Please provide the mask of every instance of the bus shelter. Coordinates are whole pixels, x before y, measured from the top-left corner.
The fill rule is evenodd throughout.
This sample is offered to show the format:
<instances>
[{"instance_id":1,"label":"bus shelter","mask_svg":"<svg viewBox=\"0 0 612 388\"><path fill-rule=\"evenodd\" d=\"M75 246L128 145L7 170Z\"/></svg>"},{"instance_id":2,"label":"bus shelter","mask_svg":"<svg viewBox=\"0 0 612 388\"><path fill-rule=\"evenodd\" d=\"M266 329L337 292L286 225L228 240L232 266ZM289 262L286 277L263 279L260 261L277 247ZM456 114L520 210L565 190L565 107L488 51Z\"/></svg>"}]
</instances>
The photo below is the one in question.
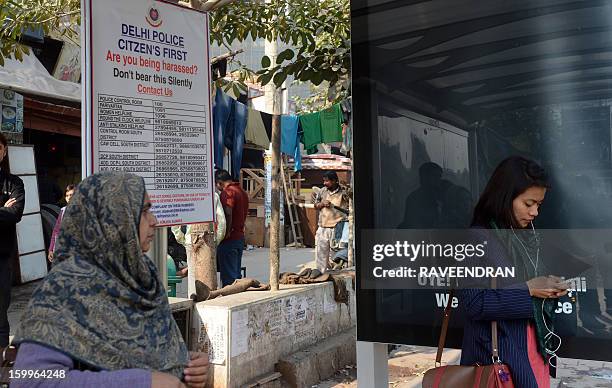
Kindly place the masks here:
<instances>
[{"instance_id":1,"label":"bus shelter","mask_svg":"<svg viewBox=\"0 0 612 388\"><path fill-rule=\"evenodd\" d=\"M612 1L521 0L509 1L438 0L422 1L354 0L352 4L352 50L354 113L354 175L358 293L358 339L364 352L383 348L371 344L394 343L437 346L445 293L438 290L367 285L363 280L371 266L372 254L363 248L364 236L372 230L423 229L452 229L469 227L474 206L496 165L508 156L519 155L535 160L550 173L552 184L535 225L536 229L591 231L599 237L588 243L574 242L571 254L598 258L574 270L586 286L573 297L560 298L557 311L557 333L564 339L558 356L610 361L612 342L612 287L608 286L612 264L612 139L611 135L612 77ZM447 346L461 348L462 314L458 308L451 321ZM427 174L440 168L436 192L427 192ZM554 268L554 257L543 258Z\"/></svg>"}]
</instances>

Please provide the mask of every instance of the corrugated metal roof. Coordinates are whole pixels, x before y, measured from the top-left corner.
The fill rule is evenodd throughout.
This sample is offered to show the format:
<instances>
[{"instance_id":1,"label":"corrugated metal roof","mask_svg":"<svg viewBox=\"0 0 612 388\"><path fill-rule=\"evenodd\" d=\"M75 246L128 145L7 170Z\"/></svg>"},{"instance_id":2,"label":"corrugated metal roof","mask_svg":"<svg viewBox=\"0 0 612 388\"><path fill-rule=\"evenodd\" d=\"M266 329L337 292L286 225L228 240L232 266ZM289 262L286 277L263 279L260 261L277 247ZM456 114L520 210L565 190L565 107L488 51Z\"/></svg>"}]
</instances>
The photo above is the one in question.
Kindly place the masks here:
<instances>
[{"instance_id":1,"label":"corrugated metal roof","mask_svg":"<svg viewBox=\"0 0 612 388\"><path fill-rule=\"evenodd\" d=\"M302 156L302 170L325 170L352 171L352 163L351 159L339 155L327 154L315 154L317 155Z\"/></svg>"}]
</instances>

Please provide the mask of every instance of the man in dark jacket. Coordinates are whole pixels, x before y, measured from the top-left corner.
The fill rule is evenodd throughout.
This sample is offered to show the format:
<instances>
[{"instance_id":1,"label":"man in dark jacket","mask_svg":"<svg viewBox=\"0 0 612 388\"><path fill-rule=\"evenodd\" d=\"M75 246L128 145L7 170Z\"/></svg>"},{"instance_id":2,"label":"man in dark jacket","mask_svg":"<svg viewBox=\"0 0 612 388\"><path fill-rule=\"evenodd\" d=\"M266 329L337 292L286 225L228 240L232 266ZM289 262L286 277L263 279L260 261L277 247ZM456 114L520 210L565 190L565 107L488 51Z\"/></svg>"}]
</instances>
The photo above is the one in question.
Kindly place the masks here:
<instances>
[{"instance_id":1,"label":"man in dark jacket","mask_svg":"<svg viewBox=\"0 0 612 388\"><path fill-rule=\"evenodd\" d=\"M10 260L16 248L16 225L21 219L25 204L25 194L23 182L20 178L9 173L7 151L8 144L6 138L0 132L0 251L0 347L5 347L8 345L10 329L7 314L10 301L10 296L12 279L11 275Z\"/></svg>"}]
</instances>

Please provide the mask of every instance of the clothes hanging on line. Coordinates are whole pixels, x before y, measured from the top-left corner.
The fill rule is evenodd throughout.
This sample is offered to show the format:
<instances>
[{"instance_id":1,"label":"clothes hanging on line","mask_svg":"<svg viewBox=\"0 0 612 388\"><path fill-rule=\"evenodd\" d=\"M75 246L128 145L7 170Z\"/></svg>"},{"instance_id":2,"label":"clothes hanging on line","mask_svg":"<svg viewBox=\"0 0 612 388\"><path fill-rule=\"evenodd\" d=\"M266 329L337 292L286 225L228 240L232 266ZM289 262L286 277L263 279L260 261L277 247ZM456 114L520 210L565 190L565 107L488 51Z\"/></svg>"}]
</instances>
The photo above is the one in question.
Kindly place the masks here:
<instances>
[{"instance_id":1,"label":"clothes hanging on line","mask_svg":"<svg viewBox=\"0 0 612 388\"><path fill-rule=\"evenodd\" d=\"M270 142L270 139L266 131L266 127L262 118L262 113L254 109L248 108L248 115L246 131L246 141L249 143L254 144L268 150Z\"/></svg>"},{"instance_id":2,"label":"clothes hanging on line","mask_svg":"<svg viewBox=\"0 0 612 388\"><path fill-rule=\"evenodd\" d=\"M352 129L350 125L348 124L343 124L342 132L343 138L344 139L341 148L341 152L345 155L346 155L350 152L352 152Z\"/></svg>"},{"instance_id":3,"label":"clothes hanging on line","mask_svg":"<svg viewBox=\"0 0 612 388\"><path fill-rule=\"evenodd\" d=\"M320 112L313 113L305 114L299 116L300 124L303 131L303 134L301 138L304 147L309 155L313 154L318 152L317 145L322 143L321 127L320 116Z\"/></svg>"},{"instance_id":4,"label":"clothes hanging on line","mask_svg":"<svg viewBox=\"0 0 612 388\"><path fill-rule=\"evenodd\" d=\"M300 143L298 135L299 121L299 117L294 115L281 115L281 152L282 152L294 158L294 163L295 171L301 171L301 154Z\"/></svg>"},{"instance_id":5,"label":"clothes hanging on line","mask_svg":"<svg viewBox=\"0 0 612 388\"><path fill-rule=\"evenodd\" d=\"M343 143L341 148L341 152L347 156L352 150L352 127L351 123L350 118L352 111L352 104L350 99L346 99L340 103L342 109L343 115L343 122L342 131Z\"/></svg>"},{"instance_id":6,"label":"clothes hanging on line","mask_svg":"<svg viewBox=\"0 0 612 388\"><path fill-rule=\"evenodd\" d=\"M352 104L350 99L345 99L347 100L343 100L340 104L342 112L343 117L342 121L347 124L350 123L350 117L352 110Z\"/></svg>"},{"instance_id":7,"label":"clothes hanging on line","mask_svg":"<svg viewBox=\"0 0 612 388\"><path fill-rule=\"evenodd\" d=\"M340 104L336 104L331 107L322 111L306 114L300 116L300 121L303 131L302 141L306 150L309 155L317 153L319 144L337 144L338 148L346 148L343 126L343 122L349 121L349 117L350 111L344 110Z\"/></svg>"},{"instance_id":8,"label":"clothes hanging on line","mask_svg":"<svg viewBox=\"0 0 612 388\"><path fill-rule=\"evenodd\" d=\"M242 163L242 157L245 141L245 132L248 114L247 106L238 101L235 101L233 115L231 119L233 121L233 125L228 125L228 131L225 137L225 145L231 152L231 158L232 164L231 168L233 181L238 181L239 180Z\"/></svg>"},{"instance_id":9,"label":"clothes hanging on line","mask_svg":"<svg viewBox=\"0 0 612 388\"><path fill-rule=\"evenodd\" d=\"M213 130L214 162L216 168L223 168L224 146L232 152L231 156L232 168L232 178L237 181L239 178L245 139L245 132L248 114L247 106L233 99L218 88L215 96L215 100L213 110Z\"/></svg>"},{"instance_id":10,"label":"clothes hanging on line","mask_svg":"<svg viewBox=\"0 0 612 388\"><path fill-rule=\"evenodd\" d=\"M331 107L320 112L322 142L324 143L343 142L342 133L342 126L343 118L342 111L340 104L336 104Z\"/></svg>"},{"instance_id":11,"label":"clothes hanging on line","mask_svg":"<svg viewBox=\"0 0 612 388\"><path fill-rule=\"evenodd\" d=\"M218 89L214 99L213 114L213 133L215 166L220 169L223 164L224 146L232 151L232 175L234 179L238 179L242 162L242 156L245 140L251 143L267 149L272 139L272 115L249 108L244 104ZM304 148L309 155L318 152L319 145L334 144L345 154L351 151L352 131L350 124L351 102L347 100L322 111L296 116L281 115L281 142L282 152L294 157L296 164L296 170L301 169L301 157L300 142L304 144ZM247 98L242 94L239 98Z\"/></svg>"},{"instance_id":12,"label":"clothes hanging on line","mask_svg":"<svg viewBox=\"0 0 612 388\"><path fill-rule=\"evenodd\" d=\"M223 168L224 146L224 135L228 120L233 108L233 100L227 96L219 89L217 89L215 95L212 114L213 118L213 151L215 168L221 169Z\"/></svg>"}]
</instances>

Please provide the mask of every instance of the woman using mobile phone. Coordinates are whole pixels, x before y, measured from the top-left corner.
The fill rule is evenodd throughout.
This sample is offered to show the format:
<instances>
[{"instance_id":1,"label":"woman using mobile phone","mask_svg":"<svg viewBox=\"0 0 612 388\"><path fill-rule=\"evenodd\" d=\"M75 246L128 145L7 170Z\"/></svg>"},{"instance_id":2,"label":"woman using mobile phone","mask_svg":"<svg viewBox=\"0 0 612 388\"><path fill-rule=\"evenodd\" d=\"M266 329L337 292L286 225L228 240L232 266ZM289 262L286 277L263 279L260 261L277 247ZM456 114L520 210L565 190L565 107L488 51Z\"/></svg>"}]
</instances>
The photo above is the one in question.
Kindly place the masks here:
<instances>
[{"instance_id":1,"label":"woman using mobile phone","mask_svg":"<svg viewBox=\"0 0 612 388\"><path fill-rule=\"evenodd\" d=\"M0 348L8 346L10 328L7 314L10 302L11 285L12 279L10 268L10 259L16 247L16 225L21 219L25 204L25 194L23 182L20 178L14 175L10 174L8 162L8 142L6 137L0 132Z\"/></svg>"},{"instance_id":2,"label":"woman using mobile phone","mask_svg":"<svg viewBox=\"0 0 612 388\"><path fill-rule=\"evenodd\" d=\"M514 386L525 388L550 388L549 367L560 344L560 338L554 334L552 321L557 298L566 294L568 286L557 277L551 275L540 258L539 238L533 225L545 197L549 185L546 171L532 160L516 156L505 159L497 166L475 208L472 223L472 229L479 240L488 242L486 260L494 266L514 266L524 281L514 285L500 284L493 288L467 289L462 292L462 304L466 313L461 361L462 365L491 364L492 347L491 322L496 320L498 329L499 356L502 362L510 367Z\"/></svg>"}]
</instances>

